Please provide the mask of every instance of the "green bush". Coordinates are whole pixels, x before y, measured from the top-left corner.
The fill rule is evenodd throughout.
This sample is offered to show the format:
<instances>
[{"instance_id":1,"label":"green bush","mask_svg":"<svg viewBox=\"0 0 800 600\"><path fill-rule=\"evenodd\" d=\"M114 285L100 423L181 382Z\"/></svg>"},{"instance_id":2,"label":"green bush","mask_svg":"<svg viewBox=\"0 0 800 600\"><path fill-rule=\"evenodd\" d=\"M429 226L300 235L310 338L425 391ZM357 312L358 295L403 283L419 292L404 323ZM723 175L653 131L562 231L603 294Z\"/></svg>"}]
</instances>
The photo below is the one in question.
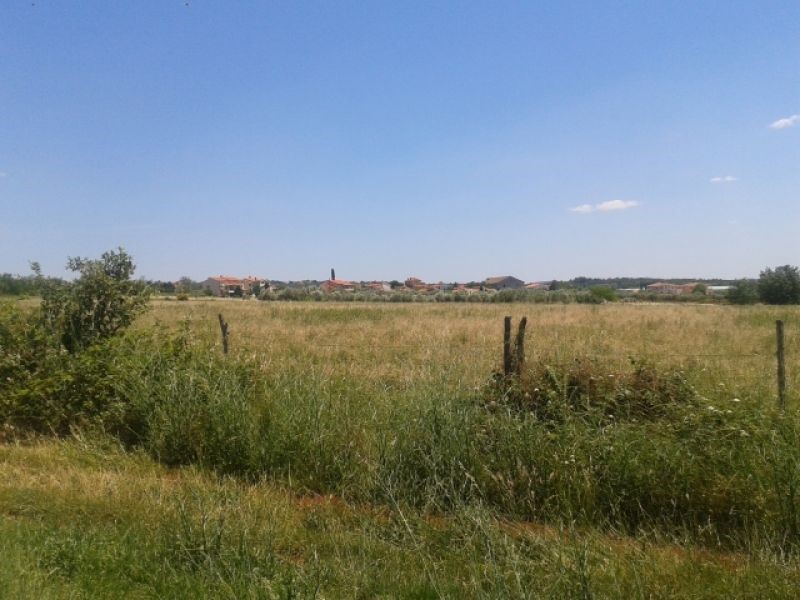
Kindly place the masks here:
<instances>
[{"instance_id":1,"label":"green bush","mask_svg":"<svg viewBox=\"0 0 800 600\"><path fill-rule=\"evenodd\" d=\"M62 435L68 433L71 427L99 423L110 415L119 413L125 400L118 387L127 374L130 350L122 340L115 338L104 340L76 355L65 352L55 340L44 331L36 317L31 315L15 318L6 310L0 314L0 421L21 431L32 431Z\"/></svg>"},{"instance_id":2,"label":"green bush","mask_svg":"<svg viewBox=\"0 0 800 600\"><path fill-rule=\"evenodd\" d=\"M40 432L67 433L72 426L103 420L107 414L119 412L122 400L117 385L123 378L130 353L118 336L146 306L148 292L141 283L130 281L135 267L131 258L123 249L104 253L100 260L70 259L68 267L81 275L72 282L44 281L37 264L32 265L41 282L41 307L24 313L9 306L0 308L0 420L7 425Z\"/></svg>"},{"instance_id":3,"label":"green bush","mask_svg":"<svg viewBox=\"0 0 800 600\"><path fill-rule=\"evenodd\" d=\"M75 281L43 284L41 312L44 323L48 330L59 339L62 345L71 353L80 351L95 343L112 336L129 326L146 307L149 293L142 283L130 280L136 268L132 258L120 247L117 251L105 252L99 260L76 258L69 259L67 268L80 275Z\"/></svg>"},{"instance_id":4,"label":"green bush","mask_svg":"<svg viewBox=\"0 0 800 600\"><path fill-rule=\"evenodd\" d=\"M752 281L743 279L735 282L731 288L727 291L726 297L731 304L746 305L755 304L759 299L759 294L758 285Z\"/></svg>"},{"instance_id":5,"label":"green bush","mask_svg":"<svg viewBox=\"0 0 800 600\"><path fill-rule=\"evenodd\" d=\"M613 288L606 286L598 285L600 286L594 286L590 289L590 293L592 297L602 302L613 302L619 300L616 292Z\"/></svg>"}]
</instances>

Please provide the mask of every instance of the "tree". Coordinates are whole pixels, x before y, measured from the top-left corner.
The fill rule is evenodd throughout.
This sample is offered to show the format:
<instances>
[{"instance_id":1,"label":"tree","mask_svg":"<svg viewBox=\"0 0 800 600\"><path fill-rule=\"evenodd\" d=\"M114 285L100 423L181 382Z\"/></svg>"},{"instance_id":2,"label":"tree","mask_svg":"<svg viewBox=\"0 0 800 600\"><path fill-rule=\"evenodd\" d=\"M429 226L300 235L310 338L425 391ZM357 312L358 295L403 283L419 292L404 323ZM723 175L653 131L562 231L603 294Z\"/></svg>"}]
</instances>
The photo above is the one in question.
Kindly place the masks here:
<instances>
[{"instance_id":1,"label":"tree","mask_svg":"<svg viewBox=\"0 0 800 600\"><path fill-rule=\"evenodd\" d=\"M735 282L728 291L726 297L731 304L744 305L755 304L759 298L759 293L757 284L753 281L744 279Z\"/></svg>"},{"instance_id":2,"label":"tree","mask_svg":"<svg viewBox=\"0 0 800 600\"><path fill-rule=\"evenodd\" d=\"M707 286L703 283L699 283L693 287L692 293L698 295L706 295L707 293Z\"/></svg>"},{"instance_id":3,"label":"tree","mask_svg":"<svg viewBox=\"0 0 800 600\"><path fill-rule=\"evenodd\" d=\"M797 266L785 265L774 269L768 268L761 272L758 284L758 291L760 299L767 304L776 304L780 305L793 304L800 304L800 271Z\"/></svg>"},{"instance_id":4,"label":"tree","mask_svg":"<svg viewBox=\"0 0 800 600\"><path fill-rule=\"evenodd\" d=\"M189 294L194 288L194 282L191 278L187 276L182 276L179 280L175 286L175 291L179 293Z\"/></svg>"},{"instance_id":5,"label":"tree","mask_svg":"<svg viewBox=\"0 0 800 600\"><path fill-rule=\"evenodd\" d=\"M130 325L137 315L145 309L150 292L143 283L131 279L136 268L131 257L122 247L103 254L100 259L70 258L67 265L68 269L80 275L72 282L44 283L42 287L42 317L47 328L56 336L67 351L73 353L80 351L103 339L109 338Z\"/></svg>"}]
</instances>

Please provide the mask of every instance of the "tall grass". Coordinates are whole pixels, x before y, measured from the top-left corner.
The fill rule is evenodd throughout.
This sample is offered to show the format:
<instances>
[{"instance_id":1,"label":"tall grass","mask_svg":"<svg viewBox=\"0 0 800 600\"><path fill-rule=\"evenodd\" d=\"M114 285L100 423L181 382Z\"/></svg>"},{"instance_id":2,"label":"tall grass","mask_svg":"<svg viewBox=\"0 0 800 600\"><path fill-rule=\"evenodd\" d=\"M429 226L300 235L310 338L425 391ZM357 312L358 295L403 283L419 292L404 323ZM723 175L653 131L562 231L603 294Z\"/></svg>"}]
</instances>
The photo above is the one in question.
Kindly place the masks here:
<instances>
[{"instance_id":1,"label":"tall grass","mask_svg":"<svg viewBox=\"0 0 800 600\"><path fill-rule=\"evenodd\" d=\"M486 506L505 517L558 524L576 524L632 534L654 532L705 545L739 549L757 547L792 553L800 542L800 421L794 412L780 413L769 398L709 398L701 393L703 372L635 363L625 366L604 364L600 359L547 366L544 357L530 367L517 387L507 389L488 376L480 387L442 385L432 376L399 394L393 404L375 398L373 385L312 368L304 375L265 368L256 354L226 358L188 333L179 341L126 349L129 363L122 376L134 443L167 465L195 465L254 481L267 477L305 493L335 494L351 502L405 506L431 514L446 514L459 506ZM113 421L100 421L108 431Z\"/></svg>"}]
</instances>

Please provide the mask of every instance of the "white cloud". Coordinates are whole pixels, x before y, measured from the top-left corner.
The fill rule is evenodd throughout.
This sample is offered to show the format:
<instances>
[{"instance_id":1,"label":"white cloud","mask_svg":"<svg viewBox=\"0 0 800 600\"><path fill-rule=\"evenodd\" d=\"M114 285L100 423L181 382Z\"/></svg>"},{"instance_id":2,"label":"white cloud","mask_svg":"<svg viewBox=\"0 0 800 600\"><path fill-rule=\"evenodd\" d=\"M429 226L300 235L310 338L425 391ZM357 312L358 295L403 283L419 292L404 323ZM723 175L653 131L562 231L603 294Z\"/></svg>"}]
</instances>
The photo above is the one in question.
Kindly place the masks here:
<instances>
[{"instance_id":1,"label":"white cloud","mask_svg":"<svg viewBox=\"0 0 800 600\"><path fill-rule=\"evenodd\" d=\"M638 201L614 200L609 200L596 205L594 206L595 210L604 212L625 210L639 206Z\"/></svg>"},{"instance_id":2,"label":"white cloud","mask_svg":"<svg viewBox=\"0 0 800 600\"><path fill-rule=\"evenodd\" d=\"M609 212L620 211L636 207L640 205L640 203L636 201L622 200L617 199L602 202L595 205L585 204L570 208L570 212L580 213L582 214L594 212Z\"/></svg>"},{"instance_id":3,"label":"white cloud","mask_svg":"<svg viewBox=\"0 0 800 600\"><path fill-rule=\"evenodd\" d=\"M728 183L737 181L738 178L730 175L720 176L712 177L709 181L712 183Z\"/></svg>"},{"instance_id":4,"label":"white cloud","mask_svg":"<svg viewBox=\"0 0 800 600\"><path fill-rule=\"evenodd\" d=\"M800 114L796 114L788 117L779 119L775 121L769 125L770 128L779 130L789 128L794 126L800 123Z\"/></svg>"}]
</instances>

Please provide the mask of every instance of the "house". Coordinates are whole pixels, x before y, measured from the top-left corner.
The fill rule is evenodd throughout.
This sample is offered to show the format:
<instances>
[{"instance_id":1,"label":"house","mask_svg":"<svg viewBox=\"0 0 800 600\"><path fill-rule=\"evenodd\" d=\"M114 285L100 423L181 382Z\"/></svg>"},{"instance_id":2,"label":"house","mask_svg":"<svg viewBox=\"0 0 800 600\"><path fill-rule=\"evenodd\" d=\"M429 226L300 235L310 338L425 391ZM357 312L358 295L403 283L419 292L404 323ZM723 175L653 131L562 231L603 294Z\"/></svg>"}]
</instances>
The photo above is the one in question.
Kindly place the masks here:
<instances>
[{"instance_id":1,"label":"house","mask_svg":"<svg viewBox=\"0 0 800 600\"><path fill-rule=\"evenodd\" d=\"M484 282L484 287L491 289L501 290L506 289L520 289L526 284L521 280L512 276L497 276L487 278Z\"/></svg>"},{"instance_id":2,"label":"house","mask_svg":"<svg viewBox=\"0 0 800 600\"><path fill-rule=\"evenodd\" d=\"M252 294L256 287L266 289L269 285L269 281L263 278L249 276L242 278L231 276L220 275L215 277L210 277L201 284L203 288L211 291L212 295L221 297L244 296Z\"/></svg>"},{"instance_id":3,"label":"house","mask_svg":"<svg viewBox=\"0 0 800 600\"><path fill-rule=\"evenodd\" d=\"M355 291L356 287L355 283L350 281L338 279L330 279L320 283L320 289L325 292L344 291Z\"/></svg>"},{"instance_id":4,"label":"house","mask_svg":"<svg viewBox=\"0 0 800 600\"><path fill-rule=\"evenodd\" d=\"M372 281L364 284L364 287L373 291L380 292L391 292L391 287L390 283L381 281Z\"/></svg>"},{"instance_id":5,"label":"house","mask_svg":"<svg viewBox=\"0 0 800 600\"><path fill-rule=\"evenodd\" d=\"M335 269L331 267L330 274L330 278L320 284L320 288L323 292L346 291L355 291L357 285L353 282L336 278Z\"/></svg>"},{"instance_id":6,"label":"house","mask_svg":"<svg viewBox=\"0 0 800 600\"><path fill-rule=\"evenodd\" d=\"M549 290L549 284L545 283L537 282L531 282L524 285L525 289L530 290Z\"/></svg>"},{"instance_id":7,"label":"house","mask_svg":"<svg viewBox=\"0 0 800 600\"><path fill-rule=\"evenodd\" d=\"M647 286L646 289L649 292L677 295L687 294L691 294L699 283L691 283L681 284L665 282L657 282Z\"/></svg>"}]
</instances>

